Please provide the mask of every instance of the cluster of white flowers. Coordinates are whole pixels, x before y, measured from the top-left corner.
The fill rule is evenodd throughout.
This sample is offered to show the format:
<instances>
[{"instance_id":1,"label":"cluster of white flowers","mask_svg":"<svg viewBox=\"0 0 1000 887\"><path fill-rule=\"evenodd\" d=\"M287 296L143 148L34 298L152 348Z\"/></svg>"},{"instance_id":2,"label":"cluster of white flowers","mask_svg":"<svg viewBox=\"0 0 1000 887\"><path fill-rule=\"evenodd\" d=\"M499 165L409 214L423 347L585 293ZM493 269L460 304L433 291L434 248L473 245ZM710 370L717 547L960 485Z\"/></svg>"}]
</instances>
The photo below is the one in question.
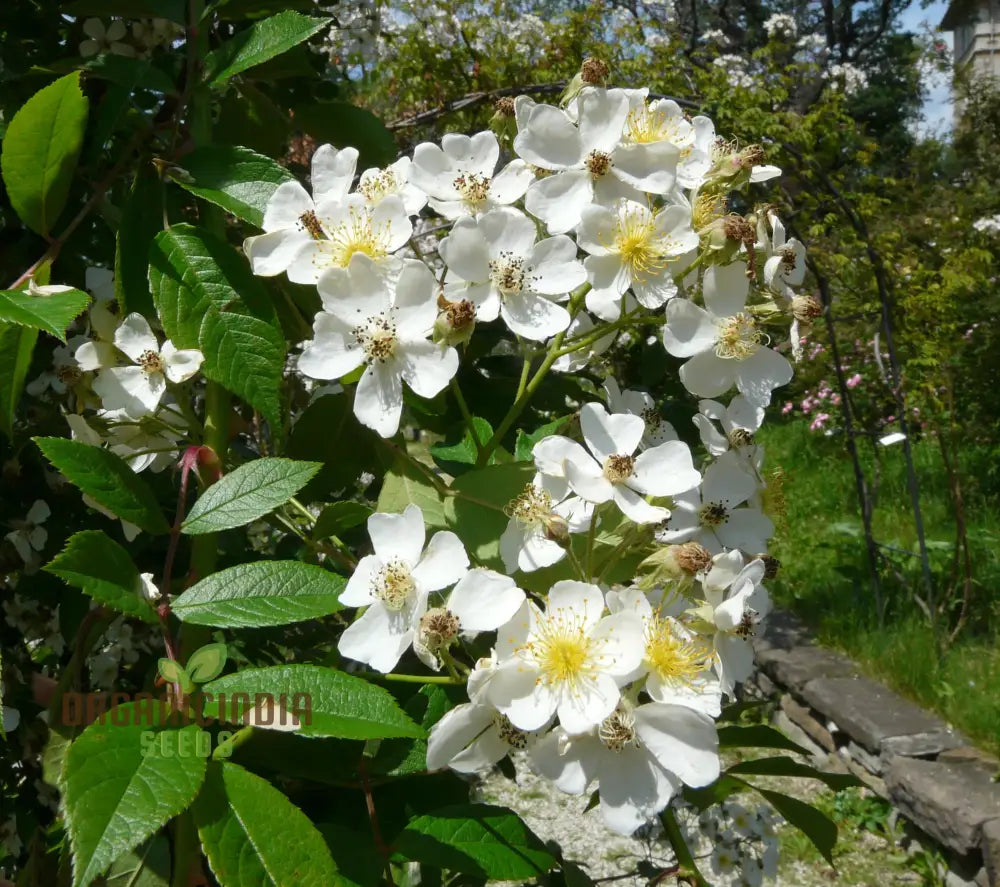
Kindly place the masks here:
<instances>
[{"instance_id":1,"label":"cluster of white flowers","mask_svg":"<svg viewBox=\"0 0 1000 887\"><path fill-rule=\"evenodd\" d=\"M2 605L6 622L11 626L23 637L28 648L32 650L41 647L49 648L57 655L61 655L66 647L59 622L59 606L49 608L37 600L14 593L9 595Z\"/></svg>"},{"instance_id":2,"label":"cluster of white flowers","mask_svg":"<svg viewBox=\"0 0 1000 887\"><path fill-rule=\"evenodd\" d=\"M142 654L150 652L157 644L158 637L148 625L127 622L125 616L118 616L105 630L100 646L90 653L87 658L87 665L90 675L91 686L100 689L110 689L116 685L121 666L137 662Z\"/></svg>"},{"instance_id":3,"label":"cluster of white flowers","mask_svg":"<svg viewBox=\"0 0 1000 887\"><path fill-rule=\"evenodd\" d=\"M833 85L843 90L845 95L851 96L866 88L868 84L867 74L861 69L850 63L832 64L826 71L825 75Z\"/></svg>"},{"instance_id":4,"label":"cluster of white flowers","mask_svg":"<svg viewBox=\"0 0 1000 887\"><path fill-rule=\"evenodd\" d=\"M760 887L765 880L776 877L779 849L775 828L777 818L771 808L765 805L750 809L736 801L726 801L719 807L703 811L700 815L680 802L678 821L689 848L696 858L708 857L713 875L712 882L715 887Z\"/></svg>"},{"instance_id":5,"label":"cluster of white flowers","mask_svg":"<svg viewBox=\"0 0 1000 887\"><path fill-rule=\"evenodd\" d=\"M750 72L748 61L743 56L732 54L724 54L713 58L713 65L722 69L726 72L729 83L734 87L749 89L754 88L757 84L757 80Z\"/></svg>"},{"instance_id":6,"label":"cluster of white flowers","mask_svg":"<svg viewBox=\"0 0 1000 887\"><path fill-rule=\"evenodd\" d=\"M182 33L181 27L166 19L151 19L134 21L130 29L125 22L119 19L111 20L107 25L98 18L88 18L83 22L82 29L87 38L79 46L80 55L85 58L107 53L129 57L148 58L157 48L170 46Z\"/></svg>"},{"instance_id":7,"label":"cluster of white flowers","mask_svg":"<svg viewBox=\"0 0 1000 887\"><path fill-rule=\"evenodd\" d=\"M769 38L775 39L775 38L791 40L795 38L797 34L797 25L795 19L790 15L782 13L774 13L765 21L763 26Z\"/></svg>"},{"instance_id":8,"label":"cluster of white flowers","mask_svg":"<svg viewBox=\"0 0 1000 887\"><path fill-rule=\"evenodd\" d=\"M1000 235L1000 214L990 217L984 217L974 222L972 226L976 231L993 235Z\"/></svg>"}]
</instances>

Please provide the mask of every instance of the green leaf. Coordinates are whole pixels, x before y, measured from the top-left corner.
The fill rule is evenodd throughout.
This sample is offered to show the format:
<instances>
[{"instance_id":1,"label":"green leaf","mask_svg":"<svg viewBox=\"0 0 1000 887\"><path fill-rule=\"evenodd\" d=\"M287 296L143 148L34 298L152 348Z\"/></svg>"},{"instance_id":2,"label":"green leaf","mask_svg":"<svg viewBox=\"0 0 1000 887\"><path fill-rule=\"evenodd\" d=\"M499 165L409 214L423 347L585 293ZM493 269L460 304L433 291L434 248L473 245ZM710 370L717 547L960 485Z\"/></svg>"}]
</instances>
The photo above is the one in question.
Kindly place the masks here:
<instances>
[{"instance_id":1,"label":"green leaf","mask_svg":"<svg viewBox=\"0 0 1000 887\"><path fill-rule=\"evenodd\" d=\"M355 830L339 823L317 823L317 827L329 847L337 867L343 887L378 887L383 883L384 861L375 844L370 827L365 827Z\"/></svg>"},{"instance_id":2,"label":"green leaf","mask_svg":"<svg viewBox=\"0 0 1000 887\"><path fill-rule=\"evenodd\" d=\"M762 759L742 761L728 768L726 772L730 774L781 776L818 779L835 791L840 791L847 788L864 785L857 777L851 774L824 772L786 756L778 756Z\"/></svg>"},{"instance_id":3,"label":"green leaf","mask_svg":"<svg viewBox=\"0 0 1000 887\"><path fill-rule=\"evenodd\" d=\"M542 426L530 434L519 429L515 446L515 460L529 462L533 460L533 448L541 439L561 432L576 416L570 415L552 421Z\"/></svg>"},{"instance_id":4,"label":"green leaf","mask_svg":"<svg viewBox=\"0 0 1000 887\"><path fill-rule=\"evenodd\" d=\"M149 255L154 239L163 227L163 183L151 168L142 168L136 174L131 191L125 203L117 238L115 260L115 295L124 315L135 311L149 317L155 312L150 286Z\"/></svg>"},{"instance_id":5,"label":"green leaf","mask_svg":"<svg viewBox=\"0 0 1000 887\"><path fill-rule=\"evenodd\" d=\"M693 788L685 786L683 790L683 797L700 811L705 810L713 806L720 804L732 795L745 790L748 784L742 780L722 774L717 780L710 785L702 788Z\"/></svg>"},{"instance_id":6,"label":"green leaf","mask_svg":"<svg viewBox=\"0 0 1000 887\"><path fill-rule=\"evenodd\" d=\"M67 584L80 589L96 601L115 610L156 625L159 621L156 611L141 594L139 571L128 552L100 530L88 530L79 532L70 537L63 549L44 569L64 580Z\"/></svg>"},{"instance_id":7,"label":"green leaf","mask_svg":"<svg viewBox=\"0 0 1000 887\"><path fill-rule=\"evenodd\" d=\"M106 887L169 887L170 877L170 848L166 837L161 835L121 857L111 867L105 879Z\"/></svg>"},{"instance_id":8,"label":"green leaf","mask_svg":"<svg viewBox=\"0 0 1000 887\"><path fill-rule=\"evenodd\" d=\"M430 529L442 529L448 526L445 514L445 498L430 481L425 473L413 465L411 460L398 456L384 478L377 505L377 511L393 513L401 512L410 504L416 504L422 509L425 524ZM434 472L433 468L428 467L427 471Z\"/></svg>"},{"instance_id":9,"label":"green leaf","mask_svg":"<svg viewBox=\"0 0 1000 887\"><path fill-rule=\"evenodd\" d=\"M398 776L426 772L426 740L392 739L381 742L372 763L373 772L389 776ZM407 701L403 710L427 732L451 709L453 704L445 690L439 685L425 685Z\"/></svg>"},{"instance_id":10,"label":"green leaf","mask_svg":"<svg viewBox=\"0 0 1000 887\"><path fill-rule=\"evenodd\" d=\"M169 76L163 71L145 60L118 55L114 53L103 53L85 61L84 66L91 75L127 87L131 90L139 88L167 94L175 94L177 90Z\"/></svg>"},{"instance_id":11,"label":"green leaf","mask_svg":"<svg viewBox=\"0 0 1000 887\"><path fill-rule=\"evenodd\" d=\"M166 334L178 348L199 348L206 357L200 371L259 410L277 434L281 429L281 389L285 358L285 342L267 292L244 260L228 243L190 225L176 225L156 236L150 254L149 276L155 304Z\"/></svg>"},{"instance_id":12,"label":"green leaf","mask_svg":"<svg viewBox=\"0 0 1000 887\"><path fill-rule=\"evenodd\" d=\"M328 885L335 887L339 884L336 868L323 838L305 814L267 781L235 764L211 762L203 790L194 807L194 816L202 846L214 876L222 887L290 887L297 885Z\"/></svg>"},{"instance_id":13,"label":"green leaf","mask_svg":"<svg viewBox=\"0 0 1000 887\"><path fill-rule=\"evenodd\" d=\"M752 725L748 726L732 725L727 725L718 727L719 748L769 748L789 750L808 756L811 752L789 739L779 731L767 725Z\"/></svg>"},{"instance_id":14,"label":"green leaf","mask_svg":"<svg viewBox=\"0 0 1000 887\"><path fill-rule=\"evenodd\" d=\"M483 878L502 880L534 879L557 866L557 861L516 814L503 807L479 804L467 804L448 807L414 818L394 841L394 858L401 861L412 860L437 868L447 869Z\"/></svg>"},{"instance_id":15,"label":"green leaf","mask_svg":"<svg viewBox=\"0 0 1000 887\"><path fill-rule=\"evenodd\" d=\"M90 295L77 289L70 289L64 292L53 293L48 295L31 293L26 291L0 290L0 322L16 324L44 331L64 342L67 328L90 304Z\"/></svg>"},{"instance_id":16,"label":"green leaf","mask_svg":"<svg viewBox=\"0 0 1000 887\"><path fill-rule=\"evenodd\" d=\"M203 646L196 650L192 654L187 663L186 668L192 680L198 683L205 683L218 677L224 668L227 660L227 649L225 643L212 643Z\"/></svg>"},{"instance_id":17,"label":"green leaf","mask_svg":"<svg viewBox=\"0 0 1000 887\"><path fill-rule=\"evenodd\" d=\"M194 752L201 729L194 724L180 728L166 728L144 720L145 705L134 703L114 708L104 719L88 727L70 747L63 768L64 791L63 798L74 858L74 887L86 887L113 862L145 840L193 802L205 776L205 759ZM178 754L187 749L191 754Z\"/></svg>"},{"instance_id":18,"label":"green leaf","mask_svg":"<svg viewBox=\"0 0 1000 887\"><path fill-rule=\"evenodd\" d=\"M48 460L73 484L119 518L131 523L152 534L166 534L170 528L151 489L141 477L131 470L125 461L108 450L63 438L42 437L33 438Z\"/></svg>"},{"instance_id":19,"label":"green leaf","mask_svg":"<svg viewBox=\"0 0 1000 887\"><path fill-rule=\"evenodd\" d=\"M175 178L176 183L190 192L211 202L257 227L261 227L268 200L280 184L295 179L292 174L272 160L247 148L228 145L210 145L197 149L182 159L183 169L191 176L192 181Z\"/></svg>"},{"instance_id":20,"label":"green leaf","mask_svg":"<svg viewBox=\"0 0 1000 887\"><path fill-rule=\"evenodd\" d=\"M791 825L803 833L832 867L833 863L832 852L837 840L838 830L836 824L827 816L816 808L802 801L781 793L752 786L756 791L775 808L778 813Z\"/></svg>"},{"instance_id":21,"label":"green leaf","mask_svg":"<svg viewBox=\"0 0 1000 887\"><path fill-rule=\"evenodd\" d=\"M223 84L234 75L260 64L283 53L317 33L328 25L332 19L314 17L291 11L285 11L256 23L225 42L217 49L209 53L205 60L206 78L214 87Z\"/></svg>"},{"instance_id":22,"label":"green leaf","mask_svg":"<svg viewBox=\"0 0 1000 887\"><path fill-rule=\"evenodd\" d=\"M478 450L469 429L463 424L464 434L458 442L450 445L442 444L436 444L431 447L431 455L438 464L445 468L445 463L456 463L460 465L475 465L478 457ZM473 422L479 442L483 444L491 438L494 430L487 420L477 417L473 417ZM491 456L491 465L497 460L495 451Z\"/></svg>"},{"instance_id":23,"label":"green leaf","mask_svg":"<svg viewBox=\"0 0 1000 887\"><path fill-rule=\"evenodd\" d=\"M235 566L212 574L194 585L172 602L171 610L182 622L224 628L277 626L319 618L342 609L338 598L346 583L344 579L321 567L294 561L260 561Z\"/></svg>"},{"instance_id":24,"label":"green leaf","mask_svg":"<svg viewBox=\"0 0 1000 887\"><path fill-rule=\"evenodd\" d=\"M267 514L293 497L322 466L318 463L266 457L242 465L216 482L195 502L182 526L182 531L190 535L198 535L243 526Z\"/></svg>"},{"instance_id":25,"label":"green leaf","mask_svg":"<svg viewBox=\"0 0 1000 887\"><path fill-rule=\"evenodd\" d=\"M13 435L13 427L15 414L22 395L38 334L38 330L17 325L0 324L0 428L10 439Z\"/></svg>"},{"instance_id":26,"label":"green leaf","mask_svg":"<svg viewBox=\"0 0 1000 887\"><path fill-rule=\"evenodd\" d=\"M10 202L20 218L29 228L44 236L48 235L65 205L83 141L88 113L88 101L80 89L80 72L74 72L59 79L33 95L17 112L9 124L3 139L0 169Z\"/></svg>"},{"instance_id":27,"label":"green leaf","mask_svg":"<svg viewBox=\"0 0 1000 887\"><path fill-rule=\"evenodd\" d=\"M511 463L487 467L466 473L456 479L450 488L457 494L447 499L444 506L445 516L449 527L460 537L470 556L481 564L503 570L502 562L499 555L499 540L509 521L504 509L531 481L535 473L534 465L523 463Z\"/></svg>"},{"instance_id":28,"label":"green leaf","mask_svg":"<svg viewBox=\"0 0 1000 887\"><path fill-rule=\"evenodd\" d=\"M370 515L374 512L370 506L354 501L340 501L332 504L323 509L315 523L312 536L317 540L340 535L345 531L365 523Z\"/></svg>"},{"instance_id":29,"label":"green leaf","mask_svg":"<svg viewBox=\"0 0 1000 887\"><path fill-rule=\"evenodd\" d=\"M378 117L369 110L340 101L322 102L311 101L294 107L294 122L298 127L321 143L329 143L338 148L355 147L360 153L358 169L375 166L381 167L390 164L396 159L399 149L393 136Z\"/></svg>"},{"instance_id":30,"label":"green leaf","mask_svg":"<svg viewBox=\"0 0 1000 887\"><path fill-rule=\"evenodd\" d=\"M422 738L426 733L401 710L392 695L384 689L359 678L327 668L307 665L288 665L265 668L246 669L223 677L203 686L204 693L213 695L213 700L205 702L204 711L232 720L233 713L228 703L224 712L219 712L218 695L223 692L231 702L233 693L248 693L252 702L256 694L269 694L273 700L279 700L282 695L286 697L288 709L295 713L294 696L304 694L308 697L309 715L300 717L301 724L297 732L302 736L354 739L377 739L393 737Z\"/></svg>"}]
</instances>

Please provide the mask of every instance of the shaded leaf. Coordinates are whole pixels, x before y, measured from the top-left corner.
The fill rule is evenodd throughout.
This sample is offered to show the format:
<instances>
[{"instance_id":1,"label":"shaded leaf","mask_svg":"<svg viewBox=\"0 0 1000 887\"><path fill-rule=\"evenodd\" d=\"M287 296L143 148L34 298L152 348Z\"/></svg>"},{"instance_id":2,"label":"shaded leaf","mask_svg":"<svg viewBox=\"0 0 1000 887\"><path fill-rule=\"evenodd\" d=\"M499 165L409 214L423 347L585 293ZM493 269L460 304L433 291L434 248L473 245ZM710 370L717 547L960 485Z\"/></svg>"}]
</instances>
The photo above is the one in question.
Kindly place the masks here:
<instances>
[{"instance_id":1,"label":"shaded leaf","mask_svg":"<svg viewBox=\"0 0 1000 887\"><path fill-rule=\"evenodd\" d=\"M734 725L719 726L718 733L720 748L747 748L751 747L783 749L797 752L808 756L811 752L789 739L779 731L767 725L752 725L748 726Z\"/></svg>"},{"instance_id":2,"label":"shaded leaf","mask_svg":"<svg viewBox=\"0 0 1000 887\"><path fill-rule=\"evenodd\" d=\"M64 342L66 341L66 331L70 324L86 309L90 302L90 295L74 288L63 292L48 294L34 294L21 290L17 291L9 290L0 291L0 322L16 324L44 331Z\"/></svg>"},{"instance_id":3,"label":"shaded leaf","mask_svg":"<svg viewBox=\"0 0 1000 887\"><path fill-rule=\"evenodd\" d=\"M751 775L783 776L818 779L835 791L839 791L851 787L864 785L854 774L825 772L785 756L777 756L763 759L742 761L728 768L726 772L730 774Z\"/></svg>"},{"instance_id":4,"label":"shaded leaf","mask_svg":"<svg viewBox=\"0 0 1000 887\"><path fill-rule=\"evenodd\" d=\"M359 150L359 169L374 166L386 166L396 159L398 148L392 135L378 117L369 110L340 101L324 102L311 102L294 107L294 121L299 128L320 142L330 143L338 148L353 147Z\"/></svg>"}]
</instances>

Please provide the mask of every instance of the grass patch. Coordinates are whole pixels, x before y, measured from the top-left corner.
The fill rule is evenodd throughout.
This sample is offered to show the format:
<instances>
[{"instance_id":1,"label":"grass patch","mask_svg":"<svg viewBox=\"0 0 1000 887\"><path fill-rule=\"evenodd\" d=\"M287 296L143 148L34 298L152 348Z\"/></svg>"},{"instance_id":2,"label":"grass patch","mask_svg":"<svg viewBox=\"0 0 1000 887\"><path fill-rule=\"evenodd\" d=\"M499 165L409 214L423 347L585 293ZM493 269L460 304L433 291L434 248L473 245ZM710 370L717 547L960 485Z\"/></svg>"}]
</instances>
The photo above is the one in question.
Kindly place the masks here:
<instances>
[{"instance_id":1,"label":"grass patch","mask_svg":"<svg viewBox=\"0 0 1000 887\"><path fill-rule=\"evenodd\" d=\"M885 552L892 562L880 571L885 602L883 627L879 626L851 463L841 437L823 437L800 421L774 425L761 433L767 469L782 468L786 518L779 522L773 553L782 561L782 570L770 587L778 604L794 610L809 623L823 643L841 649L902 694L931 709L986 748L1000 752L1000 649L996 643L1000 617L1000 501L991 486L995 479L995 454L972 445L963 453L968 531L974 569L974 600L968 625L946 653L936 656L933 632L913 597L923 591L916 533L906 481L902 446L882 449L873 526L876 539L898 550ZM914 445L926 537L929 544L935 591L940 600L950 584L955 528L945 475L935 442L929 438ZM873 476L875 457L868 448L861 453L868 478Z\"/></svg>"}]
</instances>

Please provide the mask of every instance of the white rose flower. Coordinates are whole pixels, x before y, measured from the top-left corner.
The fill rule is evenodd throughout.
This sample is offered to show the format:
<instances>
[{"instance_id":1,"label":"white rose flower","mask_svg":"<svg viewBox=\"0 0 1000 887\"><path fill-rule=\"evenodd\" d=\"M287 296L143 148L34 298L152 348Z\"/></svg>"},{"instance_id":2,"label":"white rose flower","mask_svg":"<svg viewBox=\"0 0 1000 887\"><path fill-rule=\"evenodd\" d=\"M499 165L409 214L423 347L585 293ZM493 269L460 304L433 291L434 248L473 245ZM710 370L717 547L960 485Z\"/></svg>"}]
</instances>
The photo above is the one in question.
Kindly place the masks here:
<instances>
[{"instance_id":1,"label":"white rose flower","mask_svg":"<svg viewBox=\"0 0 1000 887\"><path fill-rule=\"evenodd\" d=\"M299 370L314 379L335 380L361 365L367 365L355 392L354 411L359 421L386 438L397 432L403 407L402 380L421 397L431 398L444 388L457 371L459 361L456 349L428 341L437 317L437 284L432 274L421 261L405 260L397 281L392 285L379 273L373 260L358 254L348 270L334 269L325 275L318 286L326 309L315 316L314 338L307 343L298 363Z\"/></svg>"},{"instance_id":2,"label":"white rose flower","mask_svg":"<svg viewBox=\"0 0 1000 887\"><path fill-rule=\"evenodd\" d=\"M23 520L11 521L16 529L6 534L5 538L10 541L26 565L32 565L36 560L36 553L43 550L48 538L47 530L42 526L51 514L51 509L45 501L39 499L34 502Z\"/></svg>"},{"instance_id":3,"label":"white rose flower","mask_svg":"<svg viewBox=\"0 0 1000 887\"><path fill-rule=\"evenodd\" d=\"M361 173L356 191L374 205L390 196L397 196L402 202L406 213L411 216L417 215L427 203L428 195L409 180L412 163L409 157L402 157L385 168L370 168Z\"/></svg>"},{"instance_id":4,"label":"white rose flower","mask_svg":"<svg viewBox=\"0 0 1000 887\"><path fill-rule=\"evenodd\" d=\"M609 376L603 385L609 413L625 413L641 417L645 423L645 430L639 447L643 450L670 441L679 440L678 436L672 424L663 419L651 395L646 392L627 389L623 392L614 378Z\"/></svg>"}]
</instances>

